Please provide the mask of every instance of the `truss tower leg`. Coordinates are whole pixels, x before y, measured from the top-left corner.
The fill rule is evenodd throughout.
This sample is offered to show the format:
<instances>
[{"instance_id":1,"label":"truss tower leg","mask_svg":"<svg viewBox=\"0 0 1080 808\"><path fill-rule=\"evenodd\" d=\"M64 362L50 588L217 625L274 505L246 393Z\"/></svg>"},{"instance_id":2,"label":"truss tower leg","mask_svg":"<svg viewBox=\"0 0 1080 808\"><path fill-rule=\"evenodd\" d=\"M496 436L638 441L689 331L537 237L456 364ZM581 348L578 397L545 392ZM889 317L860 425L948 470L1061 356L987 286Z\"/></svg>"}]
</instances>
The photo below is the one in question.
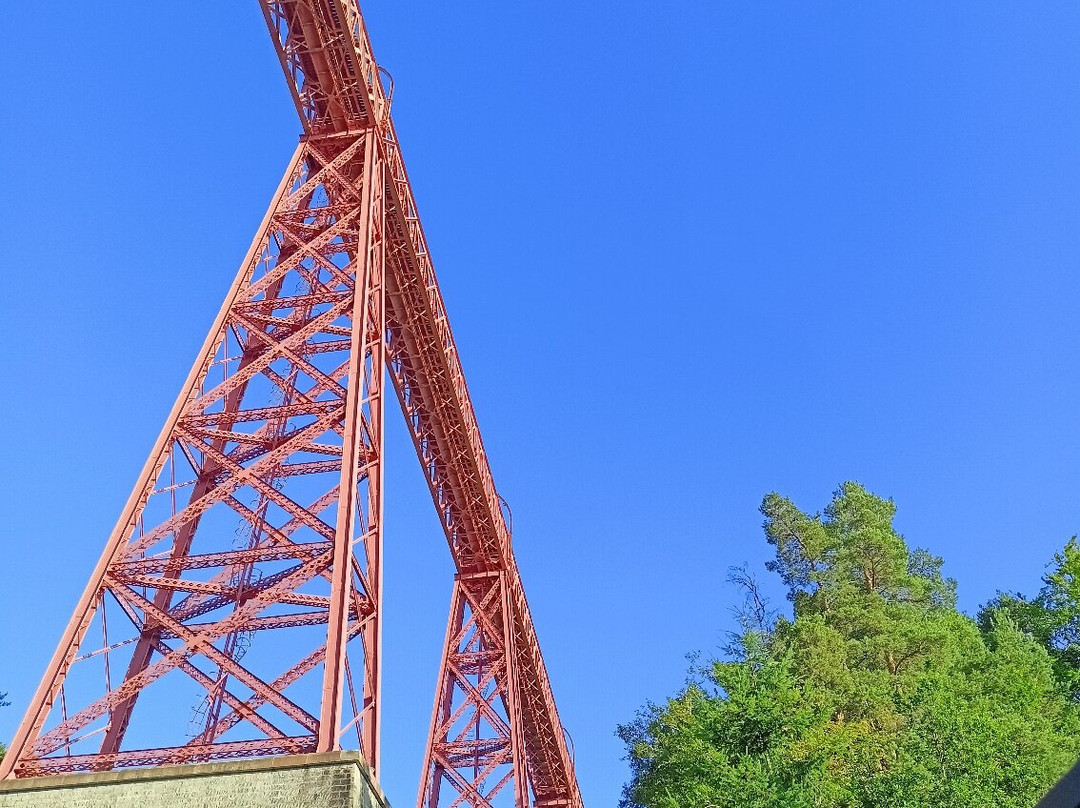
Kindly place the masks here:
<instances>
[{"instance_id":1,"label":"truss tower leg","mask_svg":"<svg viewBox=\"0 0 1080 808\"><path fill-rule=\"evenodd\" d=\"M303 140L72 618L0 770L0 776L21 776L340 749L344 733L353 731L368 762L377 767L381 590L384 389L386 346L384 169L373 128L359 134ZM127 750L124 743L139 703L179 678L202 695L185 745ZM255 653L265 635L272 635L273 656ZM67 693L77 687L79 708L69 715ZM164 731L169 722L155 701L154 722ZM321 687L311 687L312 671L322 671ZM174 725L165 736L186 734Z\"/></svg>"}]
</instances>

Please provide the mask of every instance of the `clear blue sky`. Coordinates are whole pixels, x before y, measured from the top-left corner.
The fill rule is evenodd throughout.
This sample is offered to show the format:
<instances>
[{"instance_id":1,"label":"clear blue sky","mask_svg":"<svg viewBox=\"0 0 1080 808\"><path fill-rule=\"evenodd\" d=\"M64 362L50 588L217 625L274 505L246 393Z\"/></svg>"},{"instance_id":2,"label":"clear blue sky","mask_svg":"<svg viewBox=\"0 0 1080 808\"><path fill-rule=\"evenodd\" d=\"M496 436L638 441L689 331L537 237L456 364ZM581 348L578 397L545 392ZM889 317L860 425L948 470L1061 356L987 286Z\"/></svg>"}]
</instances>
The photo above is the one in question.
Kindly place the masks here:
<instances>
[{"instance_id":1,"label":"clear blue sky","mask_svg":"<svg viewBox=\"0 0 1080 808\"><path fill-rule=\"evenodd\" d=\"M1046 560L1080 524L1080 6L1072 2L734 2L448 3L372 1L365 6L379 58L396 79L395 113L499 486L513 507L519 556L562 715L576 742L579 776L588 806L613 805L626 771L613 729L646 700L670 694L683 680L685 651L716 649L730 623L726 568L768 558L756 505L774 488L816 510L841 480L855 478L899 503L898 525L910 541L944 556L969 611L1001 588L1035 590ZM0 571L0 684L16 704L0 712L0 737L9 738L294 147L299 126L255 1L87 4L62 1L7 4L0 83L4 320L0 539L6 552ZM388 502L385 787L395 806L412 804L449 594L449 558L403 429L394 421Z\"/></svg>"}]
</instances>

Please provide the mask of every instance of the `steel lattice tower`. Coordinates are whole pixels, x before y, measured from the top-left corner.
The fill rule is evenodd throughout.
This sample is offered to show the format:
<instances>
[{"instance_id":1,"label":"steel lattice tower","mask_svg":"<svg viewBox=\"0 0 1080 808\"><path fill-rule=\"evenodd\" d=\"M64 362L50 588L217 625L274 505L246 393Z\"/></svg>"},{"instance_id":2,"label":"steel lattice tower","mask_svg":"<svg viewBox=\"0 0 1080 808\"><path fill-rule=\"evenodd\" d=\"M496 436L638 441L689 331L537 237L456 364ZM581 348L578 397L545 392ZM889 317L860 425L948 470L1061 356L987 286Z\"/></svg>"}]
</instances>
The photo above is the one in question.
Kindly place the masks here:
<instances>
[{"instance_id":1,"label":"steel lattice tower","mask_svg":"<svg viewBox=\"0 0 1080 808\"><path fill-rule=\"evenodd\" d=\"M379 766L384 414L388 377L405 418L457 570L418 803L419 808L502 805L581 808L576 779L496 491L390 114L389 96L355 0L259 0L305 132L245 259L69 623L0 769L7 778L341 749L353 737L376 774ZM185 712L179 723L165 716Z\"/></svg>"}]
</instances>

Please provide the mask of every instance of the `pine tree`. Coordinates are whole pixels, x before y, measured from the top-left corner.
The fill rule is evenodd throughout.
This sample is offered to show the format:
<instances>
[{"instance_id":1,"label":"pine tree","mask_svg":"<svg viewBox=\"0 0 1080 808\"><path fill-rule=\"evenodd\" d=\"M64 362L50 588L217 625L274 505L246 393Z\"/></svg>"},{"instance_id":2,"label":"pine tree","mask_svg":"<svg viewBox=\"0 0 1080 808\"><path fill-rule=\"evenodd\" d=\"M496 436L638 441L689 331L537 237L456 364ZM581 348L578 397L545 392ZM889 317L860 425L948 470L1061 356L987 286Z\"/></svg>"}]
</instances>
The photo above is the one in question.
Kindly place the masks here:
<instances>
[{"instance_id":1,"label":"pine tree","mask_svg":"<svg viewBox=\"0 0 1080 808\"><path fill-rule=\"evenodd\" d=\"M624 792L623 808L742 808L749 806L796 808L1029 808L1080 754L1080 711L1067 692L1048 650L1003 609L977 622L956 610L956 583L942 576L942 560L923 550L911 550L893 526L895 505L850 482L840 487L823 514L810 516L776 493L766 496L762 505L765 534L777 555L767 567L784 581L793 608L791 617L767 618L748 576L735 576L750 591L752 607L726 657L711 662L692 683L662 705L650 705L618 732L627 745L632 777Z\"/></svg>"}]
</instances>

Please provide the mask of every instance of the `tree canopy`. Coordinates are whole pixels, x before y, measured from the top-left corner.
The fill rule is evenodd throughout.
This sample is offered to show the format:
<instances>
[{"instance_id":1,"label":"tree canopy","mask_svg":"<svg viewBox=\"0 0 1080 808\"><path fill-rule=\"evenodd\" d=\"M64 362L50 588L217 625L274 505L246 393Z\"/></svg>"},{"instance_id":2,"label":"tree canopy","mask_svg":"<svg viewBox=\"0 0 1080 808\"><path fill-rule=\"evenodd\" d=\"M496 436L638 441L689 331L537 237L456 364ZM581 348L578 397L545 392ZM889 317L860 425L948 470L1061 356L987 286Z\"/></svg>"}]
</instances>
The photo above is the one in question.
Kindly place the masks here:
<instances>
[{"instance_id":1,"label":"tree canopy","mask_svg":"<svg viewBox=\"0 0 1080 808\"><path fill-rule=\"evenodd\" d=\"M1046 649L1052 660L1056 677L1063 683L1075 701L1080 701L1080 546L1075 536L1068 541L1063 550L1055 555L1047 575L1043 577L1044 586L1035 598L1029 599L1019 593L1001 593L981 610L979 617L980 626L985 630L1004 618L1009 619Z\"/></svg>"},{"instance_id":2,"label":"tree canopy","mask_svg":"<svg viewBox=\"0 0 1080 808\"><path fill-rule=\"evenodd\" d=\"M1003 595L975 620L957 611L955 582L942 576L942 560L921 549L911 549L893 526L896 505L851 482L842 485L822 514L808 515L777 493L764 497L764 534L777 553L767 568L782 579L792 605L791 617L771 615L749 575L735 576L749 594L740 629L723 658L710 661L686 687L663 704L650 705L618 732L627 745L632 776L621 804L625 808L717 808L753 806L795 808L983 808L990 805L1029 808L1080 755L1080 712L1075 699L1078 609L1072 622L1044 618L1038 608L1054 609L1063 590L1079 605L1076 571L1080 573L1080 550L1073 541L1061 557L1073 565L1051 594L1031 600Z\"/></svg>"}]
</instances>

